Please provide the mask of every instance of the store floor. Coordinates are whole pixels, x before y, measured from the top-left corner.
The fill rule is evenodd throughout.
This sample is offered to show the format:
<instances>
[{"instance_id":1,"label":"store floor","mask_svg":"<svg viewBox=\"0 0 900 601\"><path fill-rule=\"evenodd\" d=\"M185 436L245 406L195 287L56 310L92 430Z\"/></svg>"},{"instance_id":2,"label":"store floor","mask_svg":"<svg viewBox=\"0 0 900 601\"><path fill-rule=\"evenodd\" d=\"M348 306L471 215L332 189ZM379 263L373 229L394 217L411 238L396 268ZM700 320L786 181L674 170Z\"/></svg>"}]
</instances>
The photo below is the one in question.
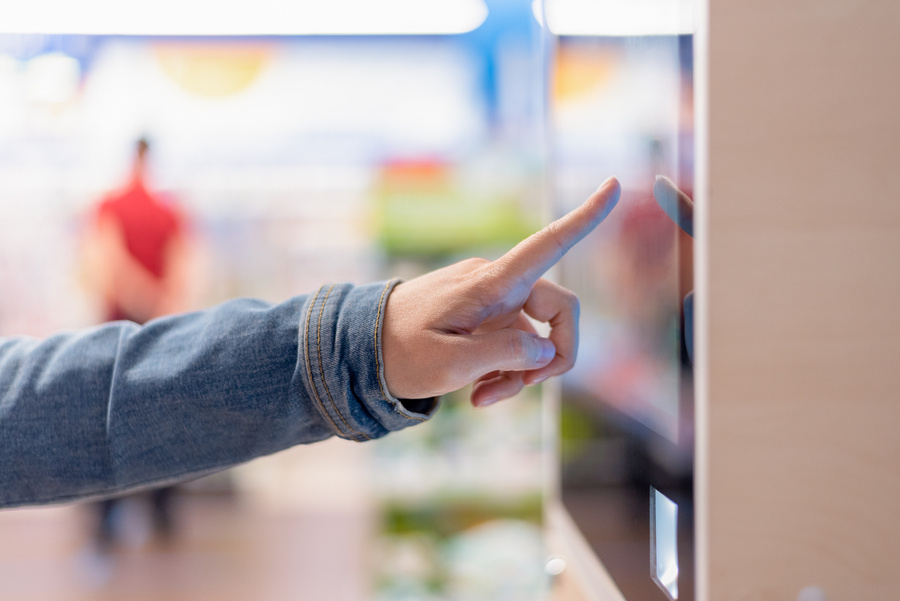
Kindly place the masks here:
<instances>
[{"instance_id":1,"label":"store floor","mask_svg":"<svg viewBox=\"0 0 900 601\"><path fill-rule=\"evenodd\" d=\"M369 587L365 548L371 539L370 521L366 516L343 511L294 513L274 512L227 497L182 494L175 499L177 528L173 539L167 546L152 538L148 521L139 502L126 503L121 509L122 543L109 555L95 552L91 534L92 514L86 506L0 511L0 600L33 601L159 601L253 601L304 600L365 601Z\"/></svg>"}]
</instances>

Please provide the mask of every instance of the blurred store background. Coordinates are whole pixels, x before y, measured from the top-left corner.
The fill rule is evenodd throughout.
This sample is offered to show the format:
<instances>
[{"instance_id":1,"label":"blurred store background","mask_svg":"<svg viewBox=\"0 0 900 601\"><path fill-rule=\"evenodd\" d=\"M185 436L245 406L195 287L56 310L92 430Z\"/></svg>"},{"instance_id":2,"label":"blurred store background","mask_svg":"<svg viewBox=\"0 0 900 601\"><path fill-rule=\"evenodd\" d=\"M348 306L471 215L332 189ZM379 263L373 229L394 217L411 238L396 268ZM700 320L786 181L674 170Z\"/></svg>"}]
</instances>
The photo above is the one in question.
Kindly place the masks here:
<instances>
[{"instance_id":1,"label":"blurred store background","mask_svg":"<svg viewBox=\"0 0 900 601\"><path fill-rule=\"evenodd\" d=\"M545 42L528 4L496 1L471 31L459 34L282 36L2 35L0 49L0 334L37 336L98 323L104 312L79 277L85 236L97 201L127 183L137 138L152 140L147 183L186 216L190 252L188 304L199 309L238 295L279 301L331 281L367 282L399 275L407 277L470 255L496 256L541 223ZM95 538L97 514L87 505L0 512L0 599L327 599L332 600L543 599L539 398L535 392L490 412L474 412L463 394L447 398L438 417L426 426L364 446L338 440L294 449L179 488L172 502L170 538L157 537L147 499L131 497L114 508L114 543L102 547Z\"/></svg>"},{"instance_id":2,"label":"blurred store background","mask_svg":"<svg viewBox=\"0 0 900 601\"><path fill-rule=\"evenodd\" d=\"M95 33L0 34L0 335L40 335L99 323L104 312L83 283L84 237L96 202L128 180L137 138L153 141L148 184L184 215L190 245L185 306L199 309L239 295L277 302L332 281L366 282L396 276L409 277L468 256L496 257L557 213L574 206L615 170L626 189L647 174L630 171L628 156L656 157L689 172L677 157L659 158L659 131L678 136L679 112L658 116L682 88L670 44L648 45L638 56L621 37L591 45L553 38L540 24L541 4L511 0L484 0L467 17L443 19L458 31L384 29L381 35L361 35L351 27L331 35L180 35ZM465 392L448 396L433 421L365 445L336 440L294 449L185 485L174 493L171 537L157 537L144 499L129 499L114 510L115 545L102 549L95 540L96 514L83 505L0 512L0 599L33 600L158 599L386 601L403 600L540 601L551 594L542 529L544 487L542 391L537 387L489 410L474 411ZM647 134L640 139L616 125L647 119ZM548 166L563 165L551 182Z\"/></svg>"}]
</instances>

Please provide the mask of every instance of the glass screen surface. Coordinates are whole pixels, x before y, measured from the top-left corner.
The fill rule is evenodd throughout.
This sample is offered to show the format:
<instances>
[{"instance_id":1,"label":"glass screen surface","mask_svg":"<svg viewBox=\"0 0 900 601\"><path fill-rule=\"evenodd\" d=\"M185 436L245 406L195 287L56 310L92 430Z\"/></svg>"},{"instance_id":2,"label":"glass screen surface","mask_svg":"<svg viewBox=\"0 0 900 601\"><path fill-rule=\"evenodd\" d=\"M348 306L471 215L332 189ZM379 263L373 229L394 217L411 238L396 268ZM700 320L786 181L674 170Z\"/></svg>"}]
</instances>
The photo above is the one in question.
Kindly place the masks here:
<instances>
[{"instance_id":1,"label":"glass screen surface","mask_svg":"<svg viewBox=\"0 0 900 601\"><path fill-rule=\"evenodd\" d=\"M579 355L575 368L564 378L560 418L561 496L564 506L627 600L693 599L693 496L692 281L693 107L693 55L690 35L594 36L558 37L551 106L552 165L557 213L574 208L608 176L615 175L623 186L619 204L603 224L569 253L561 267L561 281L580 296L581 310ZM652 490L668 501L676 523L665 526L675 539L666 543L679 562L677 580L651 566L655 515Z\"/></svg>"}]
</instances>

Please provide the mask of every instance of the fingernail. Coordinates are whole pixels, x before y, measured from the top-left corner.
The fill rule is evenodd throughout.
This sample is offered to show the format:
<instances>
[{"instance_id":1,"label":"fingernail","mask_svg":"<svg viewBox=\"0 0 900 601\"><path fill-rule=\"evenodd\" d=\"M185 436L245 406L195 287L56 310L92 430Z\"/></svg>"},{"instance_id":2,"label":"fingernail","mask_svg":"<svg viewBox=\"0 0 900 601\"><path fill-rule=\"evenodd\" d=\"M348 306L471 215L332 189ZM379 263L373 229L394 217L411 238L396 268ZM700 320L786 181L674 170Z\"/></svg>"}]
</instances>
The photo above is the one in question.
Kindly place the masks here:
<instances>
[{"instance_id":1,"label":"fingernail","mask_svg":"<svg viewBox=\"0 0 900 601\"><path fill-rule=\"evenodd\" d=\"M496 403L501 399L498 397L489 397L477 403L477 407L480 408L486 407Z\"/></svg>"},{"instance_id":2,"label":"fingernail","mask_svg":"<svg viewBox=\"0 0 900 601\"><path fill-rule=\"evenodd\" d=\"M545 364L550 362L556 355L555 345L550 340L543 338L538 338L540 345L540 354L538 360L540 364Z\"/></svg>"},{"instance_id":3,"label":"fingernail","mask_svg":"<svg viewBox=\"0 0 900 601\"><path fill-rule=\"evenodd\" d=\"M608 187L615 186L615 192L607 199L600 218L601 221L606 218L609 214L616 206L619 200L621 193L621 186L615 177L609 177L598 189L598 193Z\"/></svg>"},{"instance_id":4,"label":"fingernail","mask_svg":"<svg viewBox=\"0 0 900 601\"><path fill-rule=\"evenodd\" d=\"M542 375L537 378L531 382L532 385L536 385L541 383L547 380L549 376L547 375Z\"/></svg>"},{"instance_id":5,"label":"fingernail","mask_svg":"<svg viewBox=\"0 0 900 601\"><path fill-rule=\"evenodd\" d=\"M602 184L597 188L597 192L603 189L609 185L614 181L617 179L613 176L611 176L604 180Z\"/></svg>"}]
</instances>

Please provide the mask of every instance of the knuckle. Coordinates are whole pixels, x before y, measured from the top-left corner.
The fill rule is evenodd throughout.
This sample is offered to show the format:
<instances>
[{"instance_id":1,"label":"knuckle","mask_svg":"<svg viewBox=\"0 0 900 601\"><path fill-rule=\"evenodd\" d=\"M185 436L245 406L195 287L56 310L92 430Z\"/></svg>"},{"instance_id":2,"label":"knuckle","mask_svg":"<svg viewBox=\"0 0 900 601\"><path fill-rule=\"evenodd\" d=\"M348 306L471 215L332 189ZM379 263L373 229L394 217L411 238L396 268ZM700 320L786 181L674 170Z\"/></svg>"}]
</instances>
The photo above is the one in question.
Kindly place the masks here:
<instances>
[{"instance_id":1,"label":"knuckle","mask_svg":"<svg viewBox=\"0 0 900 601\"><path fill-rule=\"evenodd\" d=\"M559 374L565 373L574 367L576 361L577 353L577 349L572 349L571 351L557 355L557 368Z\"/></svg>"},{"instance_id":2,"label":"knuckle","mask_svg":"<svg viewBox=\"0 0 900 601\"><path fill-rule=\"evenodd\" d=\"M580 301L577 295L569 289L556 285L556 292L559 299L560 305L563 309L572 313L577 314L580 309Z\"/></svg>"},{"instance_id":3,"label":"knuckle","mask_svg":"<svg viewBox=\"0 0 900 601\"><path fill-rule=\"evenodd\" d=\"M580 300L576 294L564 288L557 286L555 290L555 297L556 315L552 321L555 323L563 323L569 321L573 321L577 323L580 312Z\"/></svg>"},{"instance_id":4,"label":"knuckle","mask_svg":"<svg viewBox=\"0 0 900 601\"><path fill-rule=\"evenodd\" d=\"M477 280L486 263L489 263L486 259L472 257L474 258L464 259L445 268L457 285L461 285L465 286L471 284L473 280Z\"/></svg>"},{"instance_id":5,"label":"knuckle","mask_svg":"<svg viewBox=\"0 0 900 601\"><path fill-rule=\"evenodd\" d=\"M573 314L578 314L580 310L580 301L577 295L570 291L566 291L566 301L570 310L571 310Z\"/></svg>"},{"instance_id":6,"label":"knuckle","mask_svg":"<svg viewBox=\"0 0 900 601\"><path fill-rule=\"evenodd\" d=\"M501 304L506 299L509 294L508 286L504 284L497 265L490 261L486 261L480 265L478 272L471 277L469 282L475 295L485 310L489 310Z\"/></svg>"},{"instance_id":7,"label":"knuckle","mask_svg":"<svg viewBox=\"0 0 900 601\"><path fill-rule=\"evenodd\" d=\"M565 244L563 234L559 220L550 223L545 229L546 235L558 249L564 252L567 250L567 245Z\"/></svg>"},{"instance_id":8,"label":"knuckle","mask_svg":"<svg viewBox=\"0 0 900 601\"><path fill-rule=\"evenodd\" d=\"M525 337L510 331L508 338L509 349L510 355L516 364L520 365L524 365L528 363L530 358L530 350L529 346L526 342Z\"/></svg>"},{"instance_id":9,"label":"knuckle","mask_svg":"<svg viewBox=\"0 0 900 601\"><path fill-rule=\"evenodd\" d=\"M465 268L459 275L462 282L475 290L488 289L495 270L491 262L484 259L474 258L462 262Z\"/></svg>"},{"instance_id":10,"label":"knuckle","mask_svg":"<svg viewBox=\"0 0 900 601\"><path fill-rule=\"evenodd\" d=\"M460 262L460 265L469 269L469 270L473 270L478 269L482 267L486 264L491 262L486 259L478 257L471 257Z\"/></svg>"}]
</instances>

